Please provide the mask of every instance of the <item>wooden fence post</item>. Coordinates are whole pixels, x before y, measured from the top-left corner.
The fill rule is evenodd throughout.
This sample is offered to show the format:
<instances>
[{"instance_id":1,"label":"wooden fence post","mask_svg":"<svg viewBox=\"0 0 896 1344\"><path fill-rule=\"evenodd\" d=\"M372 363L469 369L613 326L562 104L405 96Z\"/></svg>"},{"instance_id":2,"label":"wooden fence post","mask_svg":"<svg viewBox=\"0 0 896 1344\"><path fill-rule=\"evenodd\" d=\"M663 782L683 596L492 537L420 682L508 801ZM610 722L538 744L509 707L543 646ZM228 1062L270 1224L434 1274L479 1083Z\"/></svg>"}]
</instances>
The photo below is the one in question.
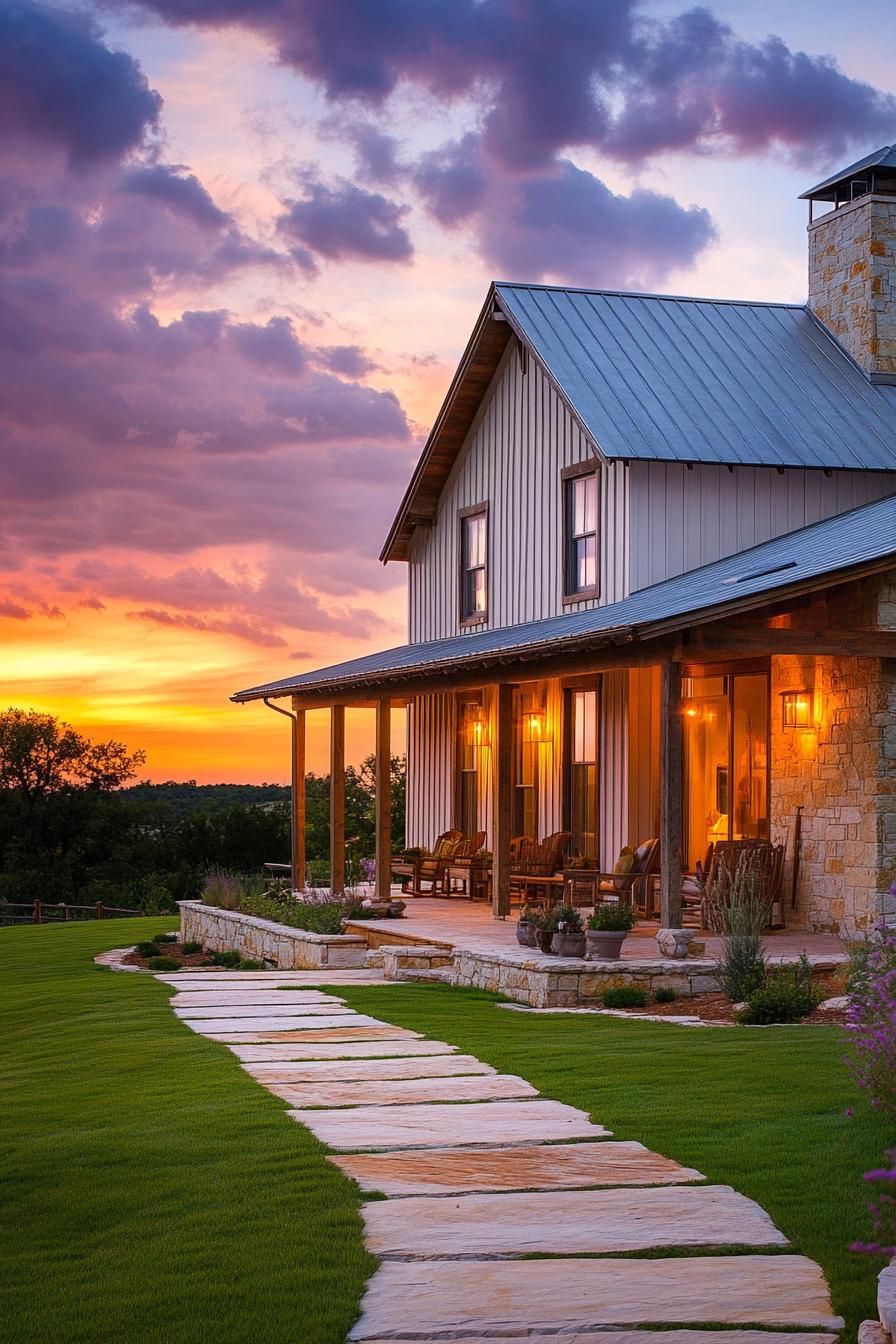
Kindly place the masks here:
<instances>
[{"instance_id":1,"label":"wooden fence post","mask_svg":"<svg viewBox=\"0 0 896 1344\"><path fill-rule=\"evenodd\" d=\"M104 918L104 908L103 903L100 901L96 903L96 917L99 921Z\"/></svg>"},{"instance_id":2,"label":"wooden fence post","mask_svg":"<svg viewBox=\"0 0 896 1344\"><path fill-rule=\"evenodd\" d=\"M42 906L40 900L35 899L34 904L34 923L39 925L42 921Z\"/></svg>"}]
</instances>

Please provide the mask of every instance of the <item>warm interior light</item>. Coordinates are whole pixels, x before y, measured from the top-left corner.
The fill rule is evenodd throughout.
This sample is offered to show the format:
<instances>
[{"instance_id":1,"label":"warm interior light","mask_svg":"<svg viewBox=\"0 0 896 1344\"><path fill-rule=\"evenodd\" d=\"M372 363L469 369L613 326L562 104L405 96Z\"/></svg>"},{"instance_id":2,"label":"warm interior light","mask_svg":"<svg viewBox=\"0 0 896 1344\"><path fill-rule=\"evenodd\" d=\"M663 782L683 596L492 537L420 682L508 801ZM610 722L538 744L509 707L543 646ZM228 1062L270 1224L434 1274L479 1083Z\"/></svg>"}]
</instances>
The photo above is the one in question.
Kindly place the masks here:
<instances>
[{"instance_id":1,"label":"warm interior light","mask_svg":"<svg viewBox=\"0 0 896 1344\"><path fill-rule=\"evenodd\" d=\"M813 700L813 693L809 690L799 690L782 692L782 725L784 729L809 729L814 727Z\"/></svg>"}]
</instances>

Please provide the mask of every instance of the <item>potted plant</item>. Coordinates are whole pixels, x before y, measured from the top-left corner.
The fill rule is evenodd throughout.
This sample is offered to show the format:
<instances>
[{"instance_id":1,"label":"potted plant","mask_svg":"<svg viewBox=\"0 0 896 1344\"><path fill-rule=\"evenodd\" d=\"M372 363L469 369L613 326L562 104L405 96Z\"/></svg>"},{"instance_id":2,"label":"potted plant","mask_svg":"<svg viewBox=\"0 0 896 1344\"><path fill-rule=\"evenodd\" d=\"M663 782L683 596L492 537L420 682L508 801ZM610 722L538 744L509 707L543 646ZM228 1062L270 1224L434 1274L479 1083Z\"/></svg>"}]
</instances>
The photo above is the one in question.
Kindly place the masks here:
<instances>
[{"instance_id":1,"label":"potted plant","mask_svg":"<svg viewBox=\"0 0 896 1344\"><path fill-rule=\"evenodd\" d=\"M555 955L563 957L583 958L586 950L586 940L581 916L575 908L567 906L557 906L549 917L549 926L552 932L551 952Z\"/></svg>"},{"instance_id":2,"label":"potted plant","mask_svg":"<svg viewBox=\"0 0 896 1344\"><path fill-rule=\"evenodd\" d=\"M538 946L536 938L537 930L544 928L544 911L538 906L526 905L521 909L516 929L517 940L520 945L534 948Z\"/></svg>"},{"instance_id":3,"label":"potted plant","mask_svg":"<svg viewBox=\"0 0 896 1344\"><path fill-rule=\"evenodd\" d=\"M589 919L586 936L587 944L587 959L620 959L621 948L627 934L632 929L634 922L634 912L629 905L618 902L598 905Z\"/></svg>"}]
</instances>

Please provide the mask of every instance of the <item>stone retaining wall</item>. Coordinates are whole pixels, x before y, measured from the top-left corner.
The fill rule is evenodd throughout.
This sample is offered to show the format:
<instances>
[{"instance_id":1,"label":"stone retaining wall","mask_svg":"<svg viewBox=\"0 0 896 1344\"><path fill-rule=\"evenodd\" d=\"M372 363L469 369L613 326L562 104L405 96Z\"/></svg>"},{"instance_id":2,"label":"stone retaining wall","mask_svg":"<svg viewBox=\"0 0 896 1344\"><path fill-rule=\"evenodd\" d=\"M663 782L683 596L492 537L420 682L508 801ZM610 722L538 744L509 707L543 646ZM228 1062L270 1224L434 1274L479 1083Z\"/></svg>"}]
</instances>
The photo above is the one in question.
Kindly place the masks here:
<instances>
[{"instance_id":1,"label":"stone retaining wall","mask_svg":"<svg viewBox=\"0 0 896 1344\"><path fill-rule=\"evenodd\" d=\"M182 941L200 941L210 951L238 951L242 957L260 961L277 969L364 968L367 949L366 939L355 934L322 935L193 901L179 902Z\"/></svg>"}]
</instances>

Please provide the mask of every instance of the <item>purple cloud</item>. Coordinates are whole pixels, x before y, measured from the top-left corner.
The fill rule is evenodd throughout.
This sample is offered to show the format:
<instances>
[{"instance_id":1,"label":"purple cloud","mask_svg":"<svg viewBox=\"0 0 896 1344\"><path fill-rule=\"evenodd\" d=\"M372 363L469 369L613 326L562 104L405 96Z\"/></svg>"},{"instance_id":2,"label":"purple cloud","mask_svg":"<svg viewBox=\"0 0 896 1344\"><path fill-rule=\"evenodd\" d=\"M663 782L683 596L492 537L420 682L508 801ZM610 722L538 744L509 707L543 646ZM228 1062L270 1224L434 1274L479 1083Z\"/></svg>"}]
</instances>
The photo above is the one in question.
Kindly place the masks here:
<instances>
[{"instance_id":1,"label":"purple cloud","mask_svg":"<svg viewBox=\"0 0 896 1344\"><path fill-rule=\"evenodd\" d=\"M157 127L162 99L151 90L136 61L126 53L109 49L103 42L98 28L85 14L20 0L8 0L0 9L0 122L6 142L13 136L62 150L70 165L82 170L101 162L115 160L141 145L147 133Z\"/></svg>"},{"instance_id":2,"label":"purple cloud","mask_svg":"<svg viewBox=\"0 0 896 1344\"><path fill-rule=\"evenodd\" d=\"M503 274L514 280L548 279L573 284L641 288L659 284L672 270L691 264L716 235L709 212L699 207L683 208L671 198L643 189L626 196L617 195L593 175L563 160L555 171L516 183L505 183L479 219L481 252Z\"/></svg>"},{"instance_id":3,"label":"purple cloud","mask_svg":"<svg viewBox=\"0 0 896 1344\"><path fill-rule=\"evenodd\" d=\"M233 221L231 216L217 207L208 192L197 177L178 165L154 164L149 166L137 168L125 174L122 185L126 191L162 202L174 214L184 216L203 228L218 229Z\"/></svg>"},{"instance_id":4,"label":"purple cloud","mask_svg":"<svg viewBox=\"0 0 896 1344\"><path fill-rule=\"evenodd\" d=\"M279 59L321 86L331 101L361 103L377 110L402 82L444 99L474 94L484 110L484 141L493 159L513 169L545 167L557 154L579 145L602 148L628 161L665 150L721 145L742 152L782 147L825 162L855 145L890 137L896 114L895 98L841 72L831 58L794 52L776 37L759 44L744 42L704 7L692 8L666 22L652 20L635 0L432 0L261 0L141 0L142 6L173 24L243 24L275 43Z\"/></svg>"},{"instance_id":5,"label":"purple cloud","mask_svg":"<svg viewBox=\"0 0 896 1344\"><path fill-rule=\"evenodd\" d=\"M304 173L301 178L305 194L303 198L286 202L287 209L278 222L278 231L293 247L298 246L297 260L306 267L308 254L330 260L358 260L384 262L408 262L414 253L409 234L401 223L408 209L377 193L369 192L341 179L335 187L329 187L312 173Z\"/></svg>"},{"instance_id":6,"label":"purple cloud","mask_svg":"<svg viewBox=\"0 0 896 1344\"><path fill-rule=\"evenodd\" d=\"M430 213L445 227L455 227L482 206L485 200L487 170L482 161L479 138L474 134L469 132L461 140L449 143L436 150L423 155L412 170L411 180Z\"/></svg>"}]
</instances>

